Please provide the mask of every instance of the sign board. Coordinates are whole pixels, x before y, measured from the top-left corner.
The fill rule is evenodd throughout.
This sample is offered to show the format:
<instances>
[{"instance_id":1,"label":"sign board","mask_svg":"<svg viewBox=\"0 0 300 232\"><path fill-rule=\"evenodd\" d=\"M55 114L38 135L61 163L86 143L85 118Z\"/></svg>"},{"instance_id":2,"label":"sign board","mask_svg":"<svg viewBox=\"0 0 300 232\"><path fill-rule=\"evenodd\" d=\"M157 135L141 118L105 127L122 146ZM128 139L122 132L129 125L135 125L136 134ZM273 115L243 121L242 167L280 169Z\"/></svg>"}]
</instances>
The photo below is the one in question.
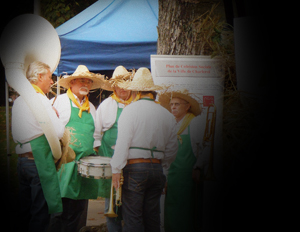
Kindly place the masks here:
<instances>
[{"instance_id":1,"label":"sign board","mask_svg":"<svg viewBox=\"0 0 300 232\"><path fill-rule=\"evenodd\" d=\"M151 71L155 84L161 84L172 85L172 88L177 89L187 89L191 93L196 94L199 99L201 106L205 108L203 96L207 96L205 98L206 103L214 99L218 104L220 96L222 99L223 91L223 75L221 63L221 59L217 58L211 59L210 56L188 56L156 55L151 55Z\"/></svg>"}]
</instances>

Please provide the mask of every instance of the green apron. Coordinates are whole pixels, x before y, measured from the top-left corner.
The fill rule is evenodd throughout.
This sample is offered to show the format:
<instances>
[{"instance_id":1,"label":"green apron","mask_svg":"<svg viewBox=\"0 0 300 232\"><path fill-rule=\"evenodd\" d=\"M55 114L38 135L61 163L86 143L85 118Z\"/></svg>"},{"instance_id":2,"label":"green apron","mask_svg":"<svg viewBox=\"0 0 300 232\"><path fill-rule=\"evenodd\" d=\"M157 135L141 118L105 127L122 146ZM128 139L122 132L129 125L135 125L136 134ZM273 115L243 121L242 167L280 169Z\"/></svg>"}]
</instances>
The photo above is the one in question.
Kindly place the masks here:
<instances>
[{"instance_id":1,"label":"green apron","mask_svg":"<svg viewBox=\"0 0 300 232\"><path fill-rule=\"evenodd\" d=\"M73 149L76 155L75 161L73 161L62 166L58 173L60 183L61 197L64 197L76 200L83 199L96 199L98 190L99 182L97 179L92 179L81 177L77 172L78 167L76 162L82 158L90 155L95 153L93 149L94 139L93 135L95 129L94 125L94 121L92 115L86 111L82 111L82 115L81 119L78 115L80 109L72 106L72 102L70 99L71 107L71 114L70 119L66 127L70 129L71 135L70 147Z\"/></svg>"},{"instance_id":2,"label":"green apron","mask_svg":"<svg viewBox=\"0 0 300 232\"><path fill-rule=\"evenodd\" d=\"M63 211L61 196L60 197L59 181L58 181L56 169L52 154L51 149L45 135L39 137L30 141L31 146L34 159L38 172L45 199L47 203L48 207L49 214L61 212Z\"/></svg>"},{"instance_id":3,"label":"green apron","mask_svg":"<svg viewBox=\"0 0 300 232\"><path fill-rule=\"evenodd\" d=\"M168 175L168 183L167 192L165 200L165 232L186 231L195 231L194 226L195 222L194 220L195 196L195 183L193 182L192 175L193 167L196 161L196 157L194 156L191 144L190 133L190 126L188 126L188 135L180 135L182 139L182 145L178 140L178 150L175 161L171 164Z\"/></svg>"},{"instance_id":4,"label":"green apron","mask_svg":"<svg viewBox=\"0 0 300 232\"><path fill-rule=\"evenodd\" d=\"M108 157L112 157L114 153L114 149L111 147L115 146L117 138L118 130L118 120L123 109L124 108L119 108L119 103L117 103L118 105L116 120L112 127L106 131L104 133L101 141L101 145L99 149L98 154L101 156ZM111 185L112 179L100 179L99 182L99 187L98 196L106 198L110 198Z\"/></svg>"}]
</instances>

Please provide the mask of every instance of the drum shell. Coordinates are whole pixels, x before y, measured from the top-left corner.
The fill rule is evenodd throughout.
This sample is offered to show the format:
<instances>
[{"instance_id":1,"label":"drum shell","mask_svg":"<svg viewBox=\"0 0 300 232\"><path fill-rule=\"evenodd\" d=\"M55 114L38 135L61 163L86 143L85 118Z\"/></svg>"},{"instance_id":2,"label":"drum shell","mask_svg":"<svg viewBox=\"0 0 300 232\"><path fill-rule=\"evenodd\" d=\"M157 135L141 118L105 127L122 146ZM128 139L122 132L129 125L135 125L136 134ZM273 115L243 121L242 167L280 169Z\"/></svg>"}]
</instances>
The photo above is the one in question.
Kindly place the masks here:
<instances>
[{"instance_id":1,"label":"drum shell","mask_svg":"<svg viewBox=\"0 0 300 232\"><path fill-rule=\"evenodd\" d=\"M111 158L107 157L95 156L86 156L88 157L84 157L78 161L77 160L78 170L78 174L83 177L87 178L98 179L111 179L112 177L112 172L110 162Z\"/></svg>"}]
</instances>

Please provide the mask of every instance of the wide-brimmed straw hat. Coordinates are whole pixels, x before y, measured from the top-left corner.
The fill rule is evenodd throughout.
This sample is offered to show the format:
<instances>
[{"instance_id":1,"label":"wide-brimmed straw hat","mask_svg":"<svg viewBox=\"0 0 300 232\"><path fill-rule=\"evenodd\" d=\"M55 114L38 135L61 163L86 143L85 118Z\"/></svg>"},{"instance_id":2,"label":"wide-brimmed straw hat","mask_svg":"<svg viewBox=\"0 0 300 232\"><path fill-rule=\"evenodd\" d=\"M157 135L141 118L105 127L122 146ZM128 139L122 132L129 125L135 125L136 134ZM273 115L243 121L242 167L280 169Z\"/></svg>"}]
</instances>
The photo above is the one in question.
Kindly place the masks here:
<instances>
[{"instance_id":1,"label":"wide-brimmed straw hat","mask_svg":"<svg viewBox=\"0 0 300 232\"><path fill-rule=\"evenodd\" d=\"M75 71L72 75L64 75L57 83L61 86L67 89L71 88L70 87L70 81L75 79L82 78L86 78L92 80L93 82L91 89L96 89L101 88L102 85L104 85L104 75L96 74L93 73L89 71L87 67L84 65L79 65Z\"/></svg>"},{"instance_id":2,"label":"wide-brimmed straw hat","mask_svg":"<svg viewBox=\"0 0 300 232\"><path fill-rule=\"evenodd\" d=\"M127 81L131 81L134 75L134 71L130 72L123 66L118 66L114 71L111 79L105 81L102 87L101 88L108 91L114 91L114 87L119 86L119 84L124 82Z\"/></svg>"},{"instance_id":3,"label":"wide-brimmed straw hat","mask_svg":"<svg viewBox=\"0 0 300 232\"><path fill-rule=\"evenodd\" d=\"M142 67L137 70L132 81L127 81L119 85L119 87L127 90L136 91L156 91L165 89L165 87L164 86L156 85L154 84L152 76L150 71L149 70L149 69Z\"/></svg>"},{"instance_id":4,"label":"wide-brimmed straw hat","mask_svg":"<svg viewBox=\"0 0 300 232\"><path fill-rule=\"evenodd\" d=\"M76 155L73 149L69 146L70 142L70 133L69 129L65 128L64 134L60 141L61 142L62 154L61 158L56 162L56 169L59 170L63 164L65 164L73 161L74 160L75 160Z\"/></svg>"},{"instance_id":5,"label":"wide-brimmed straw hat","mask_svg":"<svg viewBox=\"0 0 300 232\"><path fill-rule=\"evenodd\" d=\"M189 93L189 91L185 89L180 89L182 90L168 90L164 92L159 94L158 100L162 106L166 108L167 110L171 112L170 102L172 98L179 98L184 100L188 102L191 106L189 110L189 112L193 113L195 116L200 115L202 110L199 102L195 99L197 97L192 95L194 94Z\"/></svg>"}]
</instances>

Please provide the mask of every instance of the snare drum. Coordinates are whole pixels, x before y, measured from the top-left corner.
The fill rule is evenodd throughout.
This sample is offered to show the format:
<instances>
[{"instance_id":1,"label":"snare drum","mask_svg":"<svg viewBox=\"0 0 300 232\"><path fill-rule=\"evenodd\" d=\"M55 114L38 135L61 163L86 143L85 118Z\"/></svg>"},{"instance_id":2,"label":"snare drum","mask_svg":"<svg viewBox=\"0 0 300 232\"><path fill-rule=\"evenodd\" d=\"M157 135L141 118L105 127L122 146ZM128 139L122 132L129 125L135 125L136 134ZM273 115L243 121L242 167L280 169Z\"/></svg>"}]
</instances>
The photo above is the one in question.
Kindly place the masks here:
<instances>
[{"instance_id":1,"label":"snare drum","mask_svg":"<svg viewBox=\"0 0 300 232\"><path fill-rule=\"evenodd\" d=\"M77 160L78 170L78 174L83 177L87 178L98 179L108 179L112 178L112 174L110 162L112 158L107 157L97 156L88 156L81 158L78 162Z\"/></svg>"}]
</instances>

